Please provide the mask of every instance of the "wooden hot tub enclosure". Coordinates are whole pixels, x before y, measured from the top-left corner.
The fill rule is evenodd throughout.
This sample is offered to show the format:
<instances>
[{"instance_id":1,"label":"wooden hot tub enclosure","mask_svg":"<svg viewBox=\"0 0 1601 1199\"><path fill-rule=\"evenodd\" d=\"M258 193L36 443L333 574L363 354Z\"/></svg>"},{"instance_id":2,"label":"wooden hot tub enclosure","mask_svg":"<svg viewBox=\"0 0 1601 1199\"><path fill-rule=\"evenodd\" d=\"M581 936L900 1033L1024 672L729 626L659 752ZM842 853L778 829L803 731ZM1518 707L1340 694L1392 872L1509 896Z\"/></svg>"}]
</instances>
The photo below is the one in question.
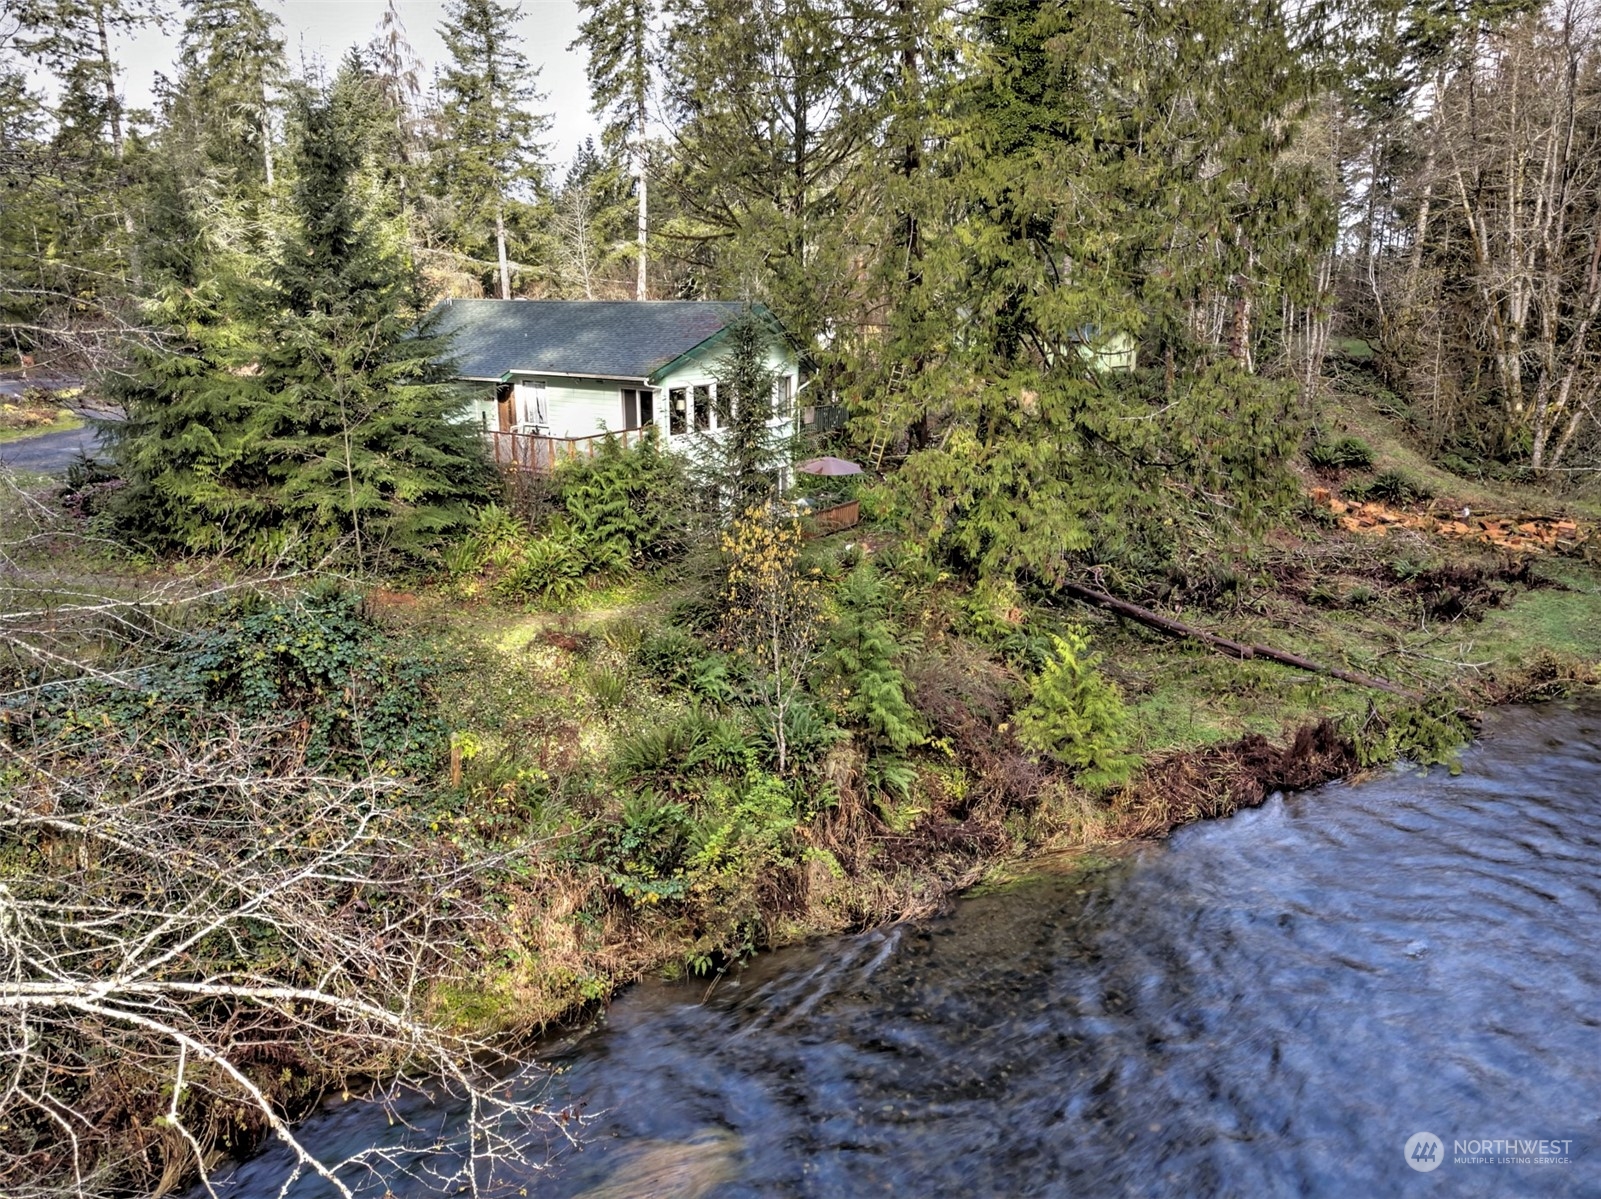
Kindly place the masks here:
<instances>
[{"instance_id":1,"label":"wooden hot tub enclosure","mask_svg":"<svg viewBox=\"0 0 1601 1199\"><path fill-rule=\"evenodd\" d=\"M860 504L858 500L851 500L814 511L807 520L807 536L812 537L823 537L857 525L860 517Z\"/></svg>"}]
</instances>

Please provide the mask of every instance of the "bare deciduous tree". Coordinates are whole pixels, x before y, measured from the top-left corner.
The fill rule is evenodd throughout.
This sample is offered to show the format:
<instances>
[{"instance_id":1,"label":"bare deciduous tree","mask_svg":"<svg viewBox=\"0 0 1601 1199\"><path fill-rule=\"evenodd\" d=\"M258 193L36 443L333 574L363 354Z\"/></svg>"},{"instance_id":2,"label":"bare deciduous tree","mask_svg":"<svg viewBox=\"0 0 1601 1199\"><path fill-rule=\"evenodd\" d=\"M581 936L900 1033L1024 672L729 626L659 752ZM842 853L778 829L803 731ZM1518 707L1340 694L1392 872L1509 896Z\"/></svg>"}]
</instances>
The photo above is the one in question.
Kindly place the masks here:
<instances>
[{"instance_id":1,"label":"bare deciduous tree","mask_svg":"<svg viewBox=\"0 0 1601 1199\"><path fill-rule=\"evenodd\" d=\"M1501 451L1519 454L1536 470L1557 468L1583 431L1600 429L1595 403L1601 392L1601 355L1597 336L1601 310L1601 53L1594 0L1556 0L1502 25L1464 25L1458 50L1437 62L1414 94L1401 162L1409 164L1395 181L1395 211L1384 219L1386 240L1375 234L1364 242L1374 295L1392 357L1411 366L1410 390L1433 413L1452 406L1452 393L1492 393L1500 408Z\"/></svg>"},{"instance_id":2,"label":"bare deciduous tree","mask_svg":"<svg viewBox=\"0 0 1601 1199\"><path fill-rule=\"evenodd\" d=\"M414 815L415 788L375 769L349 777L306 762L279 730L198 712L181 731L138 719L140 676L117 668L112 646L214 589L193 582L142 598L95 596L88 582L62 600L63 580L30 577L40 556L31 539L62 536L39 510L40 526L0 549L7 590L0 634L14 665L0 673L0 1192L21 1199L169 1190L196 1172L204 1182L223 1152L266 1134L288 1146L292 1163L284 1185L312 1173L346 1196L361 1175L427 1170L434 1186L478 1192L501 1167L538 1168L543 1156L530 1150L577 1125L496 1079L505 1059L494 1044L451 1028L434 1006L438 985L474 968L469 949L493 918L480 880L500 863L466 857ZM458 1146L427 1159L388 1147L341 1161L322 1160L299 1140L290 1120L322 1086L363 1086L389 1105L410 1088L446 1092L466 1113ZM38 694L59 687L126 698L128 718L113 704L41 705ZM11 492L14 528L29 523L25 493Z\"/></svg>"}]
</instances>

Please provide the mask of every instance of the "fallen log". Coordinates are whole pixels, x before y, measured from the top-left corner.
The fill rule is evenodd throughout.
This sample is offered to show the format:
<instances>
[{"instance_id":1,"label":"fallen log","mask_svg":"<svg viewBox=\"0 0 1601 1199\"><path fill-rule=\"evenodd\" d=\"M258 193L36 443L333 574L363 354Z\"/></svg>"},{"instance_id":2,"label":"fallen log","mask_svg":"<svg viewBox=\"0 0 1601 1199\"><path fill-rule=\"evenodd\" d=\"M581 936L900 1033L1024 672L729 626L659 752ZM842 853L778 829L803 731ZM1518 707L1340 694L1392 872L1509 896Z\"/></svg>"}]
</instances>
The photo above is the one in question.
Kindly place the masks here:
<instances>
[{"instance_id":1,"label":"fallen log","mask_svg":"<svg viewBox=\"0 0 1601 1199\"><path fill-rule=\"evenodd\" d=\"M1383 679L1338 667L1325 666L1304 657L1268 646L1239 642L1206 631L1081 584L1066 582L1059 587L1062 592L1080 600L1171 635L1194 640L1242 660L1262 658L1301 670L1324 675L1360 686L1380 690L1414 700L1422 699L1417 693Z\"/></svg>"}]
</instances>

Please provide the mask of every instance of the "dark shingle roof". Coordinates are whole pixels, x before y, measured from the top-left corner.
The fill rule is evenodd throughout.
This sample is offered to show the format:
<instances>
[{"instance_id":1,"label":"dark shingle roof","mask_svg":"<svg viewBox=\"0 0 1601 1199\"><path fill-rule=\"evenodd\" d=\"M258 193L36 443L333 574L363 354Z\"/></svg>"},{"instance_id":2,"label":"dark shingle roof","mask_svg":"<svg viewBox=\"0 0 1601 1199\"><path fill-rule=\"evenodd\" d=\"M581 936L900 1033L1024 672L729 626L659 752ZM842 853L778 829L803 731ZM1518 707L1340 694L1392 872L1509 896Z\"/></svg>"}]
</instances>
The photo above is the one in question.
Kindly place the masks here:
<instances>
[{"instance_id":1,"label":"dark shingle roof","mask_svg":"<svg viewBox=\"0 0 1601 1199\"><path fill-rule=\"evenodd\" d=\"M547 301L455 299L443 301L436 309L439 333L452 332L451 352L460 378L498 379L508 371L537 371L611 378L645 378L723 330L747 308L744 303L713 301Z\"/></svg>"}]
</instances>

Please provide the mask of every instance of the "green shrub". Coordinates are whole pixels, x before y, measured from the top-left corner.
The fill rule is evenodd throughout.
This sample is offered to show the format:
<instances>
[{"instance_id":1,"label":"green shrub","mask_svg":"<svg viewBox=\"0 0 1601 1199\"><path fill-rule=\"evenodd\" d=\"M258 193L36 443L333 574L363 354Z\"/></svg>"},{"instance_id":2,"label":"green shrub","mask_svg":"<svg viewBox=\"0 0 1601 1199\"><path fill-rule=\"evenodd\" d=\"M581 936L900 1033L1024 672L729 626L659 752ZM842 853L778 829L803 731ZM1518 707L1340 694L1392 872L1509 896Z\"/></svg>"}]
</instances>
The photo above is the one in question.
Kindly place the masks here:
<instances>
[{"instance_id":1,"label":"green shrub","mask_svg":"<svg viewBox=\"0 0 1601 1199\"><path fill-rule=\"evenodd\" d=\"M893 755L881 754L872 757L867 761L864 773L868 792L883 794L904 802L909 799L916 780L916 770L908 761Z\"/></svg>"},{"instance_id":2,"label":"green shrub","mask_svg":"<svg viewBox=\"0 0 1601 1199\"><path fill-rule=\"evenodd\" d=\"M1096 671L1096 658L1088 653L1088 637L1082 629L1072 628L1054 639L1054 651L1050 662L1034 681L1030 701L1015 717L1016 736L1023 747L1051 757L1074 770L1081 785L1093 788L1111 787L1125 782L1139 759L1127 751L1130 719L1117 690Z\"/></svg>"},{"instance_id":3,"label":"green shrub","mask_svg":"<svg viewBox=\"0 0 1601 1199\"><path fill-rule=\"evenodd\" d=\"M612 772L619 781L665 779L677 774L683 761L696 746L697 733L676 723L639 729L615 745L611 758Z\"/></svg>"},{"instance_id":4,"label":"green shrub","mask_svg":"<svg viewBox=\"0 0 1601 1199\"><path fill-rule=\"evenodd\" d=\"M568 602L581 592L584 586L587 564L584 552L569 535L548 534L531 539L495 586L497 592L509 598L557 604Z\"/></svg>"},{"instance_id":5,"label":"green shrub","mask_svg":"<svg viewBox=\"0 0 1601 1199\"><path fill-rule=\"evenodd\" d=\"M586 671L585 680L588 691L600 707L607 709L620 707L626 701L629 691L629 681L626 674L606 667L596 667Z\"/></svg>"},{"instance_id":6,"label":"green shrub","mask_svg":"<svg viewBox=\"0 0 1601 1199\"><path fill-rule=\"evenodd\" d=\"M1341 592L1337 583L1326 580L1320 580L1309 589L1307 595L1307 602L1314 606L1328 608L1336 608L1340 606L1342 598Z\"/></svg>"},{"instance_id":7,"label":"green shrub","mask_svg":"<svg viewBox=\"0 0 1601 1199\"><path fill-rule=\"evenodd\" d=\"M1460 477L1475 479L1484 479L1486 472L1484 463L1469 458L1457 453L1448 452L1440 456L1438 463L1446 470Z\"/></svg>"},{"instance_id":8,"label":"green shrub","mask_svg":"<svg viewBox=\"0 0 1601 1199\"><path fill-rule=\"evenodd\" d=\"M698 640L677 626L651 631L643 637L635 657L642 670L659 681L671 685L686 686L691 678L695 665L706 655L706 650Z\"/></svg>"},{"instance_id":9,"label":"green shrub","mask_svg":"<svg viewBox=\"0 0 1601 1199\"><path fill-rule=\"evenodd\" d=\"M153 742L190 734L192 722L222 715L245 727L275 730L278 747L324 769L357 775L373 770L412 775L428 774L439 765L448 741L431 691L440 666L396 643L363 613L361 597L329 588L286 599L249 598L220 613L217 623L188 634L152 640L156 653L136 677L137 687L111 686L95 681L41 693L26 722L0 722L0 729L26 727L51 736L75 727L138 729Z\"/></svg>"},{"instance_id":10,"label":"green shrub","mask_svg":"<svg viewBox=\"0 0 1601 1199\"><path fill-rule=\"evenodd\" d=\"M673 605L668 615L668 622L676 628L703 632L715 629L723 618L723 605L710 590L704 593L680 600Z\"/></svg>"},{"instance_id":11,"label":"green shrub","mask_svg":"<svg viewBox=\"0 0 1601 1199\"><path fill-rule=\"evenodd\" d=\"M1401 471L1393 470L1381 473L1372 479L1348 485L1341 490L1345 498L1358 502L1406 503L1425 501L1432 498L1433 492L1423 484Z\"/></svg>"},{"instance_id":12,"label":"green shrub","mask_svg":"<svg viewBox=\"0 0 1601 1199\"><path fill-rule=\"evenodd\" d=\"M667 723L639 730L616 746L612 759L614 775L620 780L659 780L670 782L682 774L718 727L718 719L704 715L697 708Z\"/></svg>"},{"instance_id":13,"label":"green shrub","mask_svg":"<svg viewBox=\"0 0 1601 1199\"><path fill-rule=\"evenodd\" d=\"M477 539L486 553L508 546L514 550L520 549L531 533L527 523L498 504L489 504L480 510L472 535Z\"/></svg>"},{"instance_id":14,"label":"green shrub","mask_svg":"<svg viewBox=\"0 0 1601 1199\"><path fill-rule=\"evenodd\" d=\"M681 554L686 544L689 511L688 490L679 458L663 452L654 436L648 436L639 445L625 449L617 438L606 437L593 457L564 464L556 476L560 495L571 526L601 569L617 569L631 564L663 561Z\"/></svg>"},{"instance_id":15,"label":"green shrub","mask_svg":"<svg viewBox=\"0 0 1601 1199\"><path fill-rule=\"evenodd\" d=\"M650 632L642 638L634 658L642 670L665 685L685 690L692 695L718 704L730 702L736 697L741 676L738 665L729 655L708 649L698 640L677 626Z\"/></svg>"},{"instance_id":16,"label":"green shrub","mask_svg":"<svg viewBox=\"0 0 1601 1199\"><path fill-rule=\"evenodd\" d=\"M442 561L449 575L456 578L475 574L483 568L487 557L485 547L476 534L470 534L446 547L442 555Z\"/></svg>"},{"instance_id":17,"label":"green shrub","mask_svg":"<svg viewBox=\"0 0 1601 1199\"><path fill-rule=\"evenodd\" d=\"M427 690L438 669L430 660L398 651L362 612L360 596L333 591L270 604L245 614L192 643L174 674L197 682L207 703L238 711L248 719L266 721L297 712L305 718L304 745L308 759L325 759L351 766L376 761L398 772L425 773L438 763L445 734Z\"/></svg>"},{"instance_id":18,"label":"green shrub","mask_svg":"<svg viewBox=\"0 0 1601 1199\"><path fill-rule=\"evenodd\" d=\"M691 694L714 703L728 703L736 697L735 675L728 656L721 653L712 653L695 661L691 667L686 685Z\"/></svg>"},{"instance_id":19,"label":"green shrub","mask_svg":"<svg viewBox=\"0 0 1601 1199\"><path fill-rule=\"evenodd\" d=\"M756 754L744 730L736 721L726 718L715 718L698 720L694 746L684 758L685 767L704 767L716 773L742 775L755 765Z\"/></svg>"},{"instance_id":20,"label":"green shrub","mask_svg":"<svg viewBox=\"0 0 1601 1199\"><path fill-rule=\"evenodd\" d=\"M1366 719L1354 738L1362 766L1373 766L1404 758L1423 766L1446 765L1453 774L1460 772L1459 755L1461 748L1471 740L1474 729L1467 715L1449 695L1437 695L1417 704L1407 705L1376 719Z\"/></svg>"},{"instance_id":21,"label":"green shrub","mask_svg":"<svg viewBox=\"0 0 1601 1199\"><path fill-rule=\"evenodd\" d=\"M618 822L606 829L595 845L597 862L608 871L612 885L626 898L635 902L653 903L663 899L680 899L688 892L683 870L696 828L685 805L668 800L648 788L626 798Z\"/></svg>"},{"instance_id":22,"label":"green shrub","mask_svg":"<svg viewBox=\"0 0 1601 1199\"><path fill-rule=\"evenodd\" d=\"M1315 441L1306 450L1307 459L1312 465L1326 469L1370 469L1374 461L1374 453L1366 443L1355 437L1347 436L1331 442Z\"/></svg>"},{"instance_id":23,"label":"green shrub","mask_svg":"<svg viewBox=\"0 0 1601 1199\"><path fill-rule=\"evenodd\" d=\"M688 867L693 874L729 876L727 881L739 883L778 864L787 864L791 857L791 843L801 805L794 790L783 779L755 770L730 791L723 791L699 823ZM702 885L717 880L701 878Z\"/></svg>"},{"instance_id":24,"label":"green shrub","mask_svg":"<svg viewBox=\"0 0 1601 1199\"><path fill-rule=\"evenodd\" d=\"M834 614L821 662L831 681L836 707L845 723L861 731L870 749L899 755L924 742L925 734L918 715L906 697L904 676L897 663L901 651L887 616L888 600L885 588L871 565L863 563L850 573L836 593Z\"/></svg>"},{"instance_id":25,"label":"green shrub","mask_svg":"<svg viewBox=\"0 0 1601 1199\"><path fill-rule=\"evenodd\" d=\"M848 737L847 733L832 723L809 702L799 700L786 708L783 715L786 746L789 756L799 761L818 758L832 745ZM777 749L773 728L764 720L759 734L758 741L764 760L770 763L776 761Z\"/></svg>"},{"instance_id":26,"label":"green shrub","mask_svg":"<svg viewBox=\"0 0 1601 1199\"><path fill-rule=\"evenodd\" d=\"M1389 564L1392 577L1398 582L1405 583L1413 582L1430 571L1434 567L1426 560L1413 557L1404 553L1394 558Z\"/></svg>"}]
</instances>

